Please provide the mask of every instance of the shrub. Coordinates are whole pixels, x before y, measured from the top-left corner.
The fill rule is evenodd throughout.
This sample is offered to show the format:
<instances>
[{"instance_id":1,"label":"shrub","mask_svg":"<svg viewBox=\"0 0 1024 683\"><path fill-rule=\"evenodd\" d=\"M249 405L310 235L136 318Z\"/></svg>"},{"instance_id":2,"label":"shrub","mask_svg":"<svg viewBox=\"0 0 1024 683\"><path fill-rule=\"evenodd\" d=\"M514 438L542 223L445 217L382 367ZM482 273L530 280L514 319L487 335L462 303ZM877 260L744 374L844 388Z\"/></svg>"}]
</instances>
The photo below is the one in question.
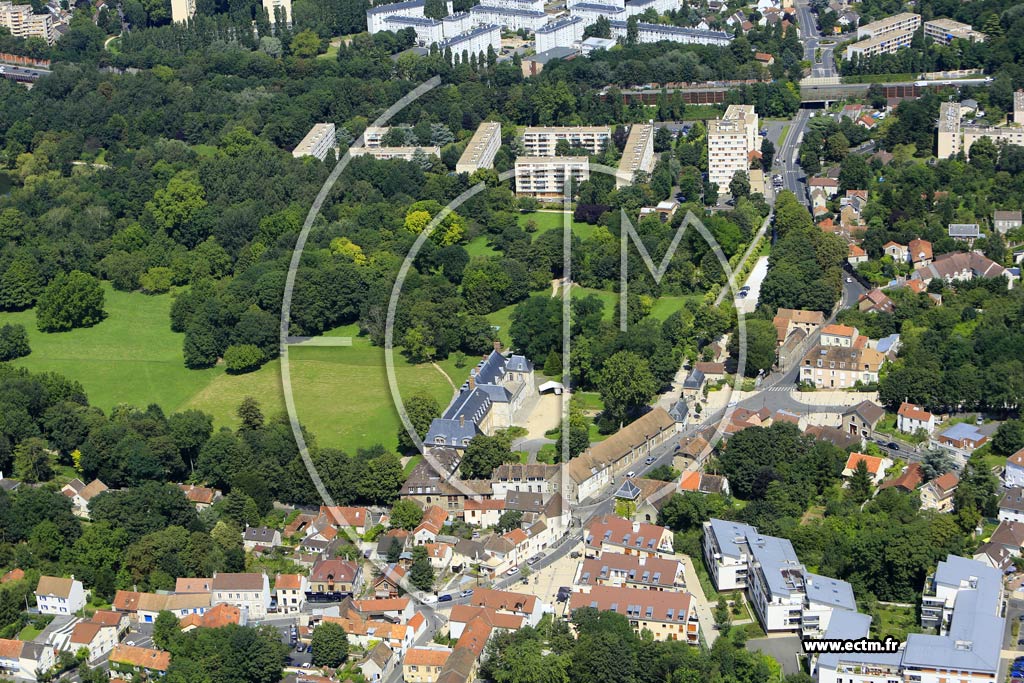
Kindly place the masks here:
<instances>
[{"instance_id":1,"label":"shrub","mask_svg":"<svg viewBox=\"0 0 1024 683\"><path fill-rule=\"evenodd\" d=\"M262 351L254 345L247 344L229 346L225 352L224 357L228 372L232 374L241 374L253 371L257 369L262 365L266 358Z\"/></svg>"},{"instance_id":2,"label":"shrub","mask_svg":"<svg viewBox=\"0 0 1024 683\"><path fill-rule=\"evenodd\" d=\"M27 333L23 325L17 324L5 324L0 329L0 363L29 355L31 350L29 345Z\"/></svg>"}]
</instances>

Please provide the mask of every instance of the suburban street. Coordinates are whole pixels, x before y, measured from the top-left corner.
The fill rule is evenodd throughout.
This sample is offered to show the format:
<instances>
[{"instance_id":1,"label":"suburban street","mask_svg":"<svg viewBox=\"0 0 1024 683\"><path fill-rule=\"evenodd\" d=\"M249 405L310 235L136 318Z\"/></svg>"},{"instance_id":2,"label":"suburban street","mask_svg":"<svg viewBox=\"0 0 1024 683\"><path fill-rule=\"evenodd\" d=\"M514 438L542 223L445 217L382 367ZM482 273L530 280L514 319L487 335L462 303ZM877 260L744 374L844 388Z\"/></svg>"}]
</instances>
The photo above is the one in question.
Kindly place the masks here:
<instances>
[{"instance_id":1,"label":"suburban street","mask_svg":"<svg viewBox=\"0 0 1024 683\"><path fill-rule=\"evenodd\" d=\"M809 4L804 0L795 4L800 32L805 51L805 59L812 63L812 76L818 78L828 78L836 76L834 68L834 61L832 57L833 45L832 40L827 44L823 45L821 36L816 23L816 18L810 8ZM821 52L821 62L816 62L815 57L816 51L820 46Z\"/></svg>"}]
</instances>

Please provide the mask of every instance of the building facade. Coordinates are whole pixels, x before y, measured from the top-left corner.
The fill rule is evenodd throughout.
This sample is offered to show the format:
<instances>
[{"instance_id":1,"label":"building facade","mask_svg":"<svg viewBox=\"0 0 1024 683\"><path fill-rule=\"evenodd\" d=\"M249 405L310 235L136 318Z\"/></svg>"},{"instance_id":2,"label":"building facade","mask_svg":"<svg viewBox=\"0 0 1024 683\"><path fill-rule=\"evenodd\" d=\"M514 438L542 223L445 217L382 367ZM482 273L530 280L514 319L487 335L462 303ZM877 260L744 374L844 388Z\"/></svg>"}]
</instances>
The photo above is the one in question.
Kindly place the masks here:
<instances>
[{"instance_id":1,"label":"building facade","mask_svg":"<svg viewBox=\"0 0 1024 683\"><path fill-rule=\"evenodd\" d=\"M171 7L172 21L175 23L183 23L191 20L195 16L196 10L196 5L195 0L171 0Z\"/></svg>"},{"instance_id":2,"label":"building facade","mask_svg":"<svg viewBox=\"0 0 1024 683\"><path fill-rule=\"evenodd\" d=\"M480 124L468 144L456 165L456 173L471 173L484 168L493 168L494 159L501 145L501 125L497 122L484 121Z\"/></svg>"},{"instance_id":3,"label":"building facade","mask_svg":"<svg viewBox=\"0 0 1024 683\"><path fill-rule=\"evenodd\" d=\"M618 173L616 177L616 187L620 188L632 184L636 172L652 173L655 163L654 142L654 127L650 124L635 123L631 126L618 168Z\"/></svg>"},{"instance_id":4,"label":"building facade","mask_svg":"<svg viewBox=\"0 0 1024 683\"><path fill-rule=\"evenodd\" d=\"M515 159L515 182L517 194L552 199L561 198L565 191L566 182L570 182L574 188L580 183L589 179L589 162L587 157L547 157L526 156Z\"/></svg>"},{"instance_id":5,"label":"building facade","mask_svg":"<svg viewBox=\"0 0 1024 683\"><path fill-rule=\"evenodd\" d=\"M924 35L938 43L946 45L957 39L968 40L974 42L984 42L986 38L985 34L974 30L972 26L946 18L938 18L923 23Z\"/></svg>"},{"instance_id":6,"label":"building facade","mask_svg":"<svg viewBox=\"0 0 1024 683\"><path fill-rule=\"evenodd\" d=\"M749 165L749 153L759 149L758 116L752 105L729 105L722 119L708 121L708 174L709 182L717 184L720 191L726 191L735 173L748 171Z\"/></svg>"},{"instance_id":7,"label":"building facade","mask_svg":"<svg viewBox=\"0 0 1024 683\"><path fill-rule=\"evenodd\" d=\"M41 576L35 592L37 608L41 614L64 615L71 615L84 608L87 600L87 594L81 581L76 580L73 575L69 578Z\"/></svg>"},{"instance_id":8,"label":"building facade","mask_svg":"<svg viewBox=\"0 0 1024 683\"><path fill-rule=\"evenodd\" d=\"M524 130L522 141L526 156L539 157L555 157L558 143L564 141L568 143L571 148L584 148L591 154L600 154L611 139L612 131L611 127L603 126L578 127L528 127Z\"/></svg>"},{"instance_id":9,"label":"building facade","mask_svg":"<svg viewBox=\"0 0 1024 683\"><path fill-rule=\"evenodd\" d=\"M271 601L271 595L268 576L261 573L215 573L212 580L211 605L224 604L232 605L247 613L247 621L257 621L265 618L269 609Z\"/></svg>"},{"instance_id":10,"label":"building facade","mask_svg":"<svg viewBox=\"0 0 1024 683\"><path fill-rule=\"evenodd\" d=\"M262 0L262 5L272 23L279 19L283 21L286 25L291 26L292 22L292 4L291 0Z\"/></svg>"},{"instance_id":11,"label":"building facade","mask_svg":"<svg viewBox=\"0 0 1024 683\"><path fill-rule=\"evenodd\" d=\"M37 37L42 39L52 46L56 40L56 33L52 17L49 13L41 14L35 14L31 4L14 4L8 0L1 0L0 5L0 26L8 29L12 36L19 38Z\"/></svg>"},{"instance_id":12,"label":"building facade","mask_svg":"<svg viewBox=\"0 0 1024 683\"><path fill-rule=\"evenodd\" d=\"M335 123L318 123L313 126L292 152L294 158L312 156L322 161L326 158L329 151L337 147Z\"/></svg>"},{"instance_id":13,"label":"building facade","mask_svg":"<svg viewBox=\"0 0 1024 683\"><path fill-rule=\"evenodd\" d=\"M575 16L552 22L536 30L535 34L536 46L536 51L541 52L558 47L571 47L583 38L584 23L582 18Z\"/></svg>"}]
</instances>

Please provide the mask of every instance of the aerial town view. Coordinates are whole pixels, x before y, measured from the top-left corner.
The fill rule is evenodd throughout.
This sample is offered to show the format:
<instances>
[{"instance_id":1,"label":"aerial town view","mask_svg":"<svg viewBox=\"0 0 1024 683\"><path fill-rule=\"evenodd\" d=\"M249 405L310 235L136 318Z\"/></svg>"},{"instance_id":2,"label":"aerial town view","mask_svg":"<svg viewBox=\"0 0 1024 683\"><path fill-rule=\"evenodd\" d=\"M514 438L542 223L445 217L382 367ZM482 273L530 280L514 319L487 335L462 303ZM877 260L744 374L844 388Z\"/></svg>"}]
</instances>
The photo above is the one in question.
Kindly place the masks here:
<instances>
[{"instance_id":1,"label":"aerial town view","mask_svg":"<svg viewBox=\"0 0 1024 683\"><path fill-rule=\"evenodd\" d=\"M0 683L1024 683L1024 1L977 0L0 0Z\"/></svg>"}]
</instances>

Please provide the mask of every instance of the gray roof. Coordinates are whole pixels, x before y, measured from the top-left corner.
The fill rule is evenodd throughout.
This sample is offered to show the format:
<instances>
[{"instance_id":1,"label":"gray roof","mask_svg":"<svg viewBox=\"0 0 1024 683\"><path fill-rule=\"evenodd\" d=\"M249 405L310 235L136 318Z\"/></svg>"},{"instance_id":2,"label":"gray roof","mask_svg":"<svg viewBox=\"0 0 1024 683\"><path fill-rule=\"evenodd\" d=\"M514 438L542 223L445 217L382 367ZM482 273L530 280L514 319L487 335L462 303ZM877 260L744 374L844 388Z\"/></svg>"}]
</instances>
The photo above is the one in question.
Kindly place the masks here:
<instances>
[{"instance_id":1,"label":"gray roof","mask_svg":"<svg viewBox=\"0 0 1024 683\"><path fill-rule=\"evenodd\" d=\"M583 3L578 3L573 6L574 9L586 11L609 12L615 14L625 11L623 9L614 5L608 5L600 3L594 3L587 2Z\"/></svg>"},{"instance_id":2,"label":"gray roof","mask_svg":"<svg viewBox=\"0 0 1024 683\"><path fill-rule=\"evenodd\" d=\"M999 503L999 508L1014 511L1024 511L1024 488L1018 487L1014 487L1007 490Z\"/></svg>"},{"instance_id":3,"label":"gray roof","mask_svg":"<svg viewBox=\"0 0 1024 683\"><path fill-rule=\"evenodd\" d=\"M505 362L505 372L529 372L533 370L532 363L523 356L519 355L513 355Z\"/></svg>"},{"instance_id":4,"label":"gray roof","mask_svg":"<svg viewBox=\"0 0 1024 683\"><path fill-rule=\"evenodd\" d=\"M492 13L507 16L520 16L541 18L547 16L545 12L534 10L516 9L501 7L481 5L477 5L470 8L469 11L472 14L487 13Z\"/></svg>"},{"instance_id":5,"label":"gray roof","mask_svg":"<svg viewBox=\"0 0 1024 683\"><path fill-rule=\"evenodd\" d=\"M615 494L616 498L628 500L636 500L640 494L640 490L630 479L626 479Z\"/></svg>"},{"instance_id":6,"label":"gray roof","mask_svg":"<svg viewBox=\"0 0 1024 683\"><path fill-rule=\"evenodd\" d=\"M856 612L856 604L852 586L846 581L810 573L806 573L806 592L808 599L816 602L845 610Z\"/></svg>"},{"instance_id":7,"label":"gray roof","mask_svg":"<svg viewBox=\"0 0 1024 683\"><path fill-rule=\"evenodd\" d=\"M385 20L386 23L399 23L420 26L437 26L441 24L439 20L423 17L397 15L388 17Z\"/></svg>"},{"instance_id":8,"label":"gray roof","mask_svg":"<svg viewBox=\"0 0 1024 683\"><path fill-rule=\"evenodd\" d=\"M468 31L454 36L437 43L442 50L447 47L456 46L464 42L466 42L479 35L501 27L490 24L483 24Z\"/></svg>"},{"instance_id":9,"label":"gray roof","mask_svg":"<svg viewBox=\"0 0 1024 683\"><path fill-rule=\"evenodd\" d=\"M565 27L582 21L581 17L575 16L577 17L568 17L548 24L537 29L535 33L538 34L545 34L550 33Z\"/></svg>"},{"instance_id":10,"label":"gray roof","mask_svg":"<svg viewBox=\"0 0 1024 683\"><path fill-rule=\"evenodd\" d=\"M429 446L438 445L436 441L440 438L445 446L463 447L463 440L472 439L479 431L474 421L461 421L457 419L451 419L435 418L431 423L424 444Z\"/></svg>"},{"instance_id":11,"label":"gray roof","mask_svg":"<svg viewBox=\"0 0 1024 683\"><path fill-rule=\"evenodd\" d=\"M948 233L950 237L976 237L980 235L979 224L949 224L948 229Z\"/></svg>"},{"instance_id":12,"label":"gray roof","mask_svg":"<svg viewBox=\"0 0 1024 683\"><path fill-rule=\"evenodd\" d=\"M855 612L843 610L835 610L830 618L825 637L830 640L854 640L868 637L871 620L870 616ZM894 653L827 653L819 655L817 662L817 667L826 667L834 669L841 662L853 664L859 663L878 664L899 667L903 654L902 650Z\"/></svg>"},{"instance_id":13,"label":"gray roof","mask_svg":"<svg viewBox=\"0 0 1024 683\"><path fill-rule=\"evenodd\" d=\"M696 38L721 40L727 42L732 40L732 36L726 32L706 30L668 25L639 22L637 24L638 31L650 30L672 35L688 36ZM624 30L627 26L627 22L619 20L610 20L610 24L613 29L617 29Z\"/></svg>"},{"instance_id":14,"label":"gray roof","mask_svg":"<svg viewBox=\"0 0 1024 683\"><path fill-rule=\"evenodd\" d=\"M957 423L939 435L951 439L960 440L970 438L968 439L977 440L986 435L974 425L967 423Z\"/></svg>"},{"instance_id":15,"label":"gray roof","mask_svg":"<svg viewBox=\"0 0 1024 683\"><path fill-rule=\"evenodd\" d=\"M684 381L683 387L689 389L696 389L700 387L704 380L704 373L697 369L692 369Z\"/></svg>"},{"instance_id":16,"label":"gray roof","mask_svg":"<svg viewBox=\"0 0 1024 683\"><path fill-rule=\"evenodd\" d=\"M757 534L748 538L748 544L755 561L759 562L772 596L787 596L794 592L799 593L805 590L804 569L800 562L790 541L781 538Z\"/></svg>"},{"instance_id":17,"label":"gray roof","mask_svg":"<svg viewBox=\"0 0 1024 683\"><path fill-rule=\"evenodd\" d=\"M894 333L879 340L875 348L880 352L887 353L892 347L900 342L900 334Z\"/></svg>"},{"instance_id":18,"label":"gray roof","mask_svg":"<svg viewBox=\"0 0 1024 683\"><path fill-rule=\"evenodd\" d=\"M526 61L536 62L542 64L546 64L552 60L557 59L562 59L575 56L577 52L575 49L567 47L555 47L548 50L523 58Z\"/></svg>"},{"instance_id":19,"label":"gray roof","mask_svg":"<svg viewBox=\"0 0 1024 683\"><path fill-rule=\"evenodd\" d=\"M509 491L506 493L505 506L505 510L515 510L525 512L539 512L543 510L544 506L543 495L540 493L534 493L522 491Z\"/></svg>"},{"instance_id":20,"label":"gray roof","mask_svg":"<svg viewBox=\"0 0 1024 683\"><path fill-rule=\"evenodd\" d=\"M747 553L746 540L748 536L758 536L757 528L743 523L711 518L708 523L716 539L722 555L732 558L738 558Z\"/></svg>"},{"instance_id":21,"label":"gray roof","mask_svg":"<svg viewBox=\"0 0 1024 683\"><path fill-rule=\"evenodd\" d=\"M367 15L370 15L388 11L395 11L403 9L408 9L425 6L425 0L406 0L402 2L399 2L373 7L367 10Z\"/></svg>"},{"instance_id":22,"label":"gray roof","mask_svg":"<svg viewBox=\"0 0 1024 683\"><path fill-rule=\"evenodd\" d=\"M685 419L689 411L688 406L684 400L681 399L676 401L668 411L671 417L677 421Z\"/></svg>"}]
</instances>

